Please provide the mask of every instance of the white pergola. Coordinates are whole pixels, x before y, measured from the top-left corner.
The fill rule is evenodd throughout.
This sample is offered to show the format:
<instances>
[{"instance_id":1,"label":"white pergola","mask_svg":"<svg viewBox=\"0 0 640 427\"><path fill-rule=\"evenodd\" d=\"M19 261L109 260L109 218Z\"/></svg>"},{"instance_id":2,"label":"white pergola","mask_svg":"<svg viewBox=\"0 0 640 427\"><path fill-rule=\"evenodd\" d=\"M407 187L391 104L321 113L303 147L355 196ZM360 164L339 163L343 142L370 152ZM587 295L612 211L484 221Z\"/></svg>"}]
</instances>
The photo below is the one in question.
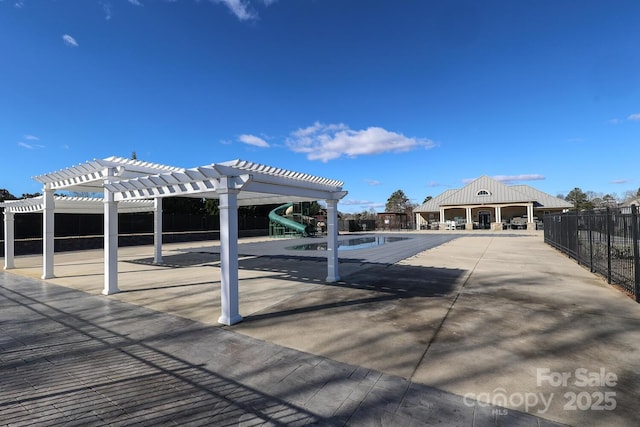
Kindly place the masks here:
<instances>
[{"instance_id":1,"label":"white pergola","mask_svg":"<svg viewBox=\"0 0 640 427\"><path fill-rule=\"evenodd\" d=\"M54 277L54 212L104 212L104 287L102 293L108 295L119 292L117 262L118 238L118 225L117 216L119 212L154 211L154 262L162 262L162 197L190 197L219 199L220 220L221 274L221 313L219 323L230 325L240 322L238 290L238 206L269 204L315 200L325 200L327 207L327 282L339 281L337 242L338 231L337 204L348 192L342 190L343 182L240 160L217 163L189 169L161 165L115 157L93 161L35 177L35 180L43 184L43 197L2 203L5 208L5 269L13 268L13 215L22 212L43 212L43 279ZM80 192L103 193L103 199L71 198L54 198L54 192L59 190Z\"/></svg>"}]
</instances>

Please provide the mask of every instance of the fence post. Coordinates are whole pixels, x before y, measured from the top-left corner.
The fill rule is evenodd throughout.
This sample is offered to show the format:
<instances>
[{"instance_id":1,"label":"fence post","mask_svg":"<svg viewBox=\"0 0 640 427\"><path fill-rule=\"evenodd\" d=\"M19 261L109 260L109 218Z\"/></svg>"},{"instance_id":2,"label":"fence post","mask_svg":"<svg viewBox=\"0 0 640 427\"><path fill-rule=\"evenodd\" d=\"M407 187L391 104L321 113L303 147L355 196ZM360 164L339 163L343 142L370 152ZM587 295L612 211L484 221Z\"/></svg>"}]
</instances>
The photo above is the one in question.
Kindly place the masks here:
<instances>
[{"instance_id":1,"label":"fence post","mask_svg":"<svg viewBox=\"0 0 640 427\"><path fill-rule=\"evenodd\" d=\"M634 289L636 302L640 302L640 262L639 243L638 241L639 237L637 207L632 204L631 209L632 230L634 261L634 273L635 285Z\"/></svg>"},{"instance_id":2,"label":"fence post","mask_svg":"<svg viewBox=\"0 0 640 427\"><path fill-rule=\"evenodd\" d=\"M581 247L580 232L579 226L580 222L580 218L581 214L579 210L576 213L575 228L576 232L575 230L576 236L575 234L576 248L576 259L579 265L583 264L582 263L580 245Z\"/></svg>"},{"instance_id":3,"label":"fence post","mask_svg":"<svg viewBox=\"0 0 640 427\"><path fill-rule=\"evenodd\" d=\"M588 216L588 231L589 245L590 267L590 272L592 273L594 272L593 265L593 247L592 228L593 230L592 222L594 214L592 210Z\"/></svg>"},{"instance_id":4,"label":"fence post","mask_svg":"<svg viewBox=\"0 0 640 427\"><path fill-rule=\"evenodd\" d=\"M611 236L612 228L611 224L612 220L609 207L606 208L607 240L607 283L611 285Z\"/></svg>"}]
</instances>

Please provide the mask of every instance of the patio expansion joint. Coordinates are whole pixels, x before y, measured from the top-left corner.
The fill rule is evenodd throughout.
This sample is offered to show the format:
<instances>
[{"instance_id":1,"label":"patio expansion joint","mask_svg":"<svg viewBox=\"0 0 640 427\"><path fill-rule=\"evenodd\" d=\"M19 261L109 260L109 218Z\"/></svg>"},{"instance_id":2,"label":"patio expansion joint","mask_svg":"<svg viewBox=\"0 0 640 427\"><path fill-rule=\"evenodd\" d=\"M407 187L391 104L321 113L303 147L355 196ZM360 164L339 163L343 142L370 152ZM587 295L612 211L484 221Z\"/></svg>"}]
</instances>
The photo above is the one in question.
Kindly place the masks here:
<instances>
[{"instance_id":1,"label":"patio expansion joint","mask_svg":"<svg viewBox=\"0 0 640 427\"><path fill-rule=\"evenodd\" d=\"M426 347L420 358L414 367L412 372L408 379L412 381L418 369L426 358L431 347L436 340L458 299L463 292L470 279L487 252L489 247L495 238L491 237L489 241L478 258L473 267L458 290L450 305L441 320L435 332Z\"/></svg>"}]
</instances>

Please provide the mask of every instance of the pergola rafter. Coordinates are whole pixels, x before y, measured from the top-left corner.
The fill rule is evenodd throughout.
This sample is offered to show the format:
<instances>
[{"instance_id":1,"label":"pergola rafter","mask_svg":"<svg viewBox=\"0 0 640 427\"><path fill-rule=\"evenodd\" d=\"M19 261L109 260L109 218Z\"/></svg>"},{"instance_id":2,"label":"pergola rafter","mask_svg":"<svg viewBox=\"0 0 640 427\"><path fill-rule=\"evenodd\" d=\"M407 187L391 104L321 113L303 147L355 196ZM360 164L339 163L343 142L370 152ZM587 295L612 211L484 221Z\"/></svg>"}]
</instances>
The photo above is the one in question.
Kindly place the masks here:
<instances>
[{"instance_id":1,"label":"pergola rafter","mask_svg":"<svg viewBox=\"0 0 640 427\"><path fill-rule=\"evenodd\" d=\"M135 177L172 171L180 171L184 169L175 167L112 156L104 159L89 161L83 164L79 164L65 169L41 175L34 177L34 180L48 186L53 190L74 190L79 191L78 187L85 189L97 189L100 193L103 181L107 176L107 170L113 167L117 173L113 174L121 179L127 179Z\"/></svg>"}]
</instances>

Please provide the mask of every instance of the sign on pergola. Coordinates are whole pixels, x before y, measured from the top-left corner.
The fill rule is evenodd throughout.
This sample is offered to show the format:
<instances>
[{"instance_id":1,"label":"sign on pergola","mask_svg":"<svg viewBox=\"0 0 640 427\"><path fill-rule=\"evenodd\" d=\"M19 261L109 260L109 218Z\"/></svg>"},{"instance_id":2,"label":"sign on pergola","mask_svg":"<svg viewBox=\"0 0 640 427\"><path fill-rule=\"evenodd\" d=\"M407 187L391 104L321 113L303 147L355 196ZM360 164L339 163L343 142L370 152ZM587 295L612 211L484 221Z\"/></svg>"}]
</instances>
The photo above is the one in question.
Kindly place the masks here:
<instances>
[{"instance_id":1,"label":"sign on pergola","mask_svg":"<svg viewBox=\"0 0 640 427\"><path fill-rule=\"evenodd\" d=\"M240 321L238 293L238 206L269 204L315 200L325 200L327 207L327 282L339 281L337 246L337 203L348 193L342 190L343 182L240 160L218 163L187 169L155 164L116 157L93 161L35 177L35 180L43 184L43 195L38 200L30 199L5 203L5 235L13 234L13 214L27 211L27 206L37 206L36 211L43 211L43 279L54 277L53 248L54 212L82 212L81 205L99 206L104 215L104 295L119 292L117 266L118 212L136 207L154 211L155 262L160 262L162 255L161 239L162 233L161 199L165 197L190 197L219 199L220 220L221 276L221 310L220 323L230 325ZM64 202L54 197L54 192L60 190L103 194L103 198L91 201L67 198ZM5 268L13 268L13 247L11 247L11 265L5 264Z\"/></svg>"}]
</instances>

